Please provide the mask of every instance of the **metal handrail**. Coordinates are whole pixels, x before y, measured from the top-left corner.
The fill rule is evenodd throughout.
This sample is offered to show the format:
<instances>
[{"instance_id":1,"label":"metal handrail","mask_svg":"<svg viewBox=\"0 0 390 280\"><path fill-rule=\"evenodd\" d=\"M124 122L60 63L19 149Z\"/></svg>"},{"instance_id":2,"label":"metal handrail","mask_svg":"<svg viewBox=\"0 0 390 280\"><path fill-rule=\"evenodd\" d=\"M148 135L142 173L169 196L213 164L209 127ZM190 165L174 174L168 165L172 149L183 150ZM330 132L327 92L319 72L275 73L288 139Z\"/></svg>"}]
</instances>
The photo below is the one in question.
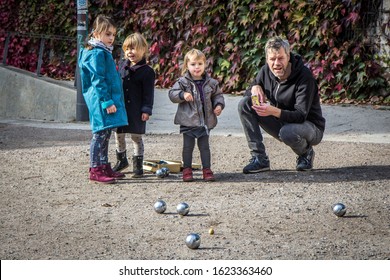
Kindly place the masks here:
<instances>
[{"instance_id":1,"label":"metal handrail","mask_svg":"<svg viewBox=\"0 0 390 280\"><path fill-rule=\"evenodd\" d=\"M4 46L2 62L3 65L7 65L8 50L11 36L12 37L17 36L23 37L36 38L40 39L40 43L38 60L37 64L36 73L37 76L41 76L41 69L43 61L43 57L45 45L45 41L48 40L54 39L55 40L65 40L73 42L77 42L77 38L75 37L64 36L56 35L52 35L32 33L17 32L9 31L0 31L2 35L6 34L5 46ZM115 45L121 47L122 45L123 44L117 43L115 43ZM121 52L121 56L119 57L123 57L123 51L120 47Z\"/></svg>"},{"instance_id":2,"label":"metal handrail","mask_svg":"<svg viewBox=\"0 0 390 280\"><path fill-rule=\"evenodd\" d=\"M41 77L41 73L40 73L43 61L43 56L44 50L45 40L49 39L64 40L72 41L76 41L76 37L72 37L56 35L39 34L35 33L11 32L13 31L0 31L0 34L7 34L5 42L5 46L4 46L2 63L3 65L7 65L8 50L9 46L10 38L14 36L17 36L33 38L39 38L40 40L40 44L38 60L37 64L36 75Z\"/></svg>"},{"instance_id":3,"label":"metal handrail","mask_svg":"<svg viewBox=\"0 0 390 280\"><path fill-rule=\"evenodd\" d=\"M49 35L45 34L29 33L22 32L8 31L0 31L0 34L7 34L21 36L29 37L34 38L54 39L63 40L76 41L76 37L65 36L57 35Z\"/></svg>"}]
</instances>

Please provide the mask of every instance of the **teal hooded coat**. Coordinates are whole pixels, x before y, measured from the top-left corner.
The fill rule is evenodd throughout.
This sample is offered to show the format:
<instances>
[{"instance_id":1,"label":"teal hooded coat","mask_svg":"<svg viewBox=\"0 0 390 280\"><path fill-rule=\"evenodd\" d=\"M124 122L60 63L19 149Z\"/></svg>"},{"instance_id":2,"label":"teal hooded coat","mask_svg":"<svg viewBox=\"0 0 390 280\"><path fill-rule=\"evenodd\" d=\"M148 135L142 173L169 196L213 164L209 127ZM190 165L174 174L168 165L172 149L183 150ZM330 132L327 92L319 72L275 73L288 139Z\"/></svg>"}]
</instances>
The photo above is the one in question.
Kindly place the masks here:
<instances>
[{"instance_id":1,"label":"teal hooded coat","mask_svg":"<svg viewBox=\"0 0 390 280\"><path fill-rule=\"evenodd\" d=\"M122 81L111 53L103 48L97 46L90 50L82 48L80 52L78 61L81 78L82 93L89 111L89 116L92 133L95 133L107 129L128 125L127 115L124 103L124 99ZM108 114L106 109L114 104L118 110L114 113Z\"/></svg>"}]
</instances>

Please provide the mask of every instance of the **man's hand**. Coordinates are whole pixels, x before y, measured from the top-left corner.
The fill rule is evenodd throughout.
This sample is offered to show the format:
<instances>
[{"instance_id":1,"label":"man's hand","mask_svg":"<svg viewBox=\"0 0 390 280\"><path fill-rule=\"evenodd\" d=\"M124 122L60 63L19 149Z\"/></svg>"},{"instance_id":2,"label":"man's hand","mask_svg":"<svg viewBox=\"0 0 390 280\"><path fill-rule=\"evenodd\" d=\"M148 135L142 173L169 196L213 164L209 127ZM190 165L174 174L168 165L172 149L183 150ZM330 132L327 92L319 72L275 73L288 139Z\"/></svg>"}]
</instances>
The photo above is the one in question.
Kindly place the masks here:
<instances>
[{"instance_id":1,"label":"man's hand","mask_svg":"<svg viewBox=\"0 0 390 280\"><path fill-rule=\"evenodd\" d=\"M252 106L253 110L255 110L258 115L264 117L269 116L273 116L279 118L280 118L281 110L278 108L273 106L266 103L264 103L260 105L254 105Z\"/></svg>"},{"instance_id":2,"label":"man's hand","mask_svg":"<svg viewBox=\"0 0 390 280\"><path fill-rule=\"evenodd\" d=\"M261 104L265 103L266 98L262 89L259 85L254 85L253 87L252 85L251 92L252 96L254 95L258 96L258 100L260 101L260 105Z\"/></svg>"}]
</instances>

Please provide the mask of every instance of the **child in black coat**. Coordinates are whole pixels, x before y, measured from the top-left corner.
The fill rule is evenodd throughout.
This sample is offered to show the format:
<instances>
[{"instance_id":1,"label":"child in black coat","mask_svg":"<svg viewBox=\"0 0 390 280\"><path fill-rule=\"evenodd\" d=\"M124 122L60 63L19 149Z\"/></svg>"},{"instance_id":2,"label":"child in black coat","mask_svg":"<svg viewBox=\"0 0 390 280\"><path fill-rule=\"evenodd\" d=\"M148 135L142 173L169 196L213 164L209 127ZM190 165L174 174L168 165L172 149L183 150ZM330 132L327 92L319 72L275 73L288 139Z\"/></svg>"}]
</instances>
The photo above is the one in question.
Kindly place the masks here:
<instances>
[{"instance_id":1,"label":"child in black coat","mask_svg":"<svg viewBox=\"0 0 390 280\"><path fill-rule=\"evenodd\" d=\"M126 133L130 133L133 144L133 157L132 155L134 177L143 177L143 160L144 152L143 135L145 134L146 124L152 114L154 97L155 71L147 64L146 59L149 53L148 45L144 36L139 33L135 33L128 36L125 40L122 47L125 54L124 59L120 62L119 69L123 82L123 86L125 102L129 125L118 128L115 134L116 146L117 163L113 170L118 171L123 170L129 166L127 158L125 137Z\"/></svg>"}]
</instances>

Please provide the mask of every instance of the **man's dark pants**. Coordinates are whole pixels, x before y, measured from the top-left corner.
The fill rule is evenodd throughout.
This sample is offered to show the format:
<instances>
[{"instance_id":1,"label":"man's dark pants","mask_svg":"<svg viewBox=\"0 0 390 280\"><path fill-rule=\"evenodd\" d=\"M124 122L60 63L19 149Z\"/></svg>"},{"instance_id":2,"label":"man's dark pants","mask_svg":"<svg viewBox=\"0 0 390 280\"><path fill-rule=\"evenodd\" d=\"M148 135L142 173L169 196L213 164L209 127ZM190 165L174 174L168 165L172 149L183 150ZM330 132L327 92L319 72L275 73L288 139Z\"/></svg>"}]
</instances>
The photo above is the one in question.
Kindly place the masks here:
<instances>
[{"instance_id":1,"label":"man's dark pants","mask_svg":"<svg viewBox=\"0 0 390 280\"><path fill-rule=\"evenodd\" d=\"M265 147L263 143L263 138L260 127L269 134L275 138L289 146L297 155L304 155L311 147L320 143L323 136L323 132L315 126L312 122L308 121L301 123L284 123L277 118L272 116L262 117L258 116L256 112L251 108L252 104L250 96L244 96L238 105L238 111L240 118L246 137L250 151L252 156L260 157L261 158L266 156Z\"/></svg>"}]
</instances>

